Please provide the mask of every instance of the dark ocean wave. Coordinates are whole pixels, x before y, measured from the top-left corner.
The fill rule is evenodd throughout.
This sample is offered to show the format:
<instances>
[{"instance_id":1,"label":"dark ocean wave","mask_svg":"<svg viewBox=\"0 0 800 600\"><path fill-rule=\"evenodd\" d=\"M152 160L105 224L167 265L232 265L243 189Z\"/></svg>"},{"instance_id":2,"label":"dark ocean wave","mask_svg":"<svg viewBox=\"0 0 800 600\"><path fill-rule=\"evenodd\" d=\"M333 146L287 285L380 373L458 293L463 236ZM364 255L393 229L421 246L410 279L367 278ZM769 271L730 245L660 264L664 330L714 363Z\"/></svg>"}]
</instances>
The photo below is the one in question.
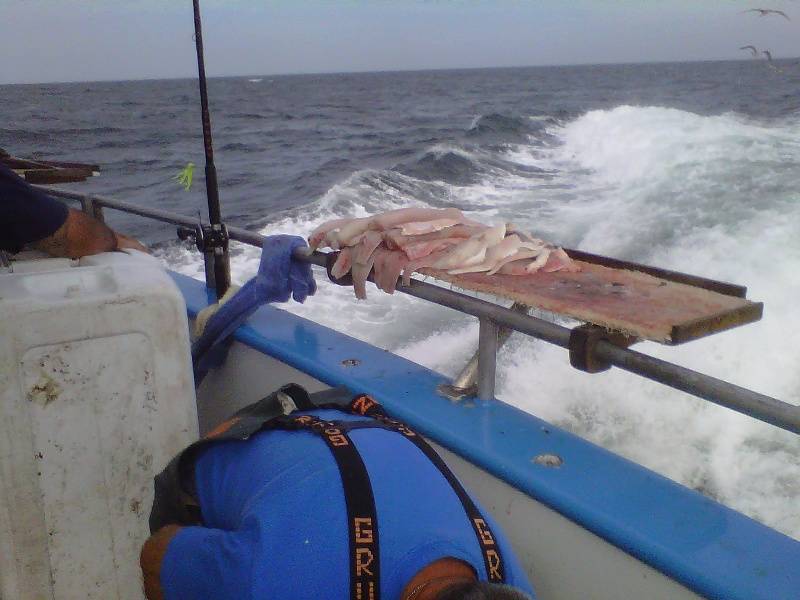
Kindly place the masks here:
<instances>
[{"instance_id":1,"label":"dark ocean wave","mask_svg":"<svg viewBox=\"0 0 800 600\"><path fill-rule=\"evenodd\" d=\"M526 137L534 132L529 120L524 118L507 116L497 113L492 113L479 118L473 126L468 130L467 134L469 138L491 143L511 141L518 143L524 141Z\"/></svg>"},{"instance_id":2,"label":"dark ocean wave","mask_svg":"<svg viewBox=\"0 0 800 600\"><path fill-rule=\"evenodd\" d=\"M28 135L65 136L73 137L76 136L101 136L118 135L124 132L122 129L110 126L103 126L97 125L82 127L42 127L38 126L43 120L37 119L35 126L24 129L20 129L4 130L4 133L12 137ZM58 120L46 120L52 122Z\"/></svg>"},{"instance_id":3,"label":"dark ocean wave","mask_svg":"<svg viewBox=\"0 0 800 600\"><path fill-rule=\"evenodd\" d=\"M472 149L462 152L429 150L414 161L400 163L390 170L421 181L446 183L450 185L463 186L473 185L488 177L506 174L533 179L545 179L554 177L554 171L533 165L521 164L503 156L502 152L497 151Z\"/></svg>"},{"instance_id":4,"label":"dark ocean wave","mask_svg":"<svg viewBox=\"0 0 800 600\"><path fill-rule=\"evenodd\" d=\"M258 152L259 148L252 145L241 142L233 142L222 145L219 149L222 152L234 152L251 153Z\"/></svg>"},{"instance_id":5,"label":"dark ocean wave","mask_svg":"<svg viewBox=\"0 0 800 600\"><path fill-rule=\"evenodd\" d=\"M49 144L54 138L54 134L32 130L4 130L0 132L0 147L5 148L9 153L14 154L14 149L20 145L32 147L31 151L23 156L32 156L39 151L32 149L41 147L41 144Z\"/></svg>"},{"instance_id":6,"label":"dark ocean wave","mask_svg":"<svg viewBox=\"0 0 800 600\"><path fill-rule=\"evenodd\" d=\"M415 153L417 158L412 161L403 161L390 169L396 172L426 182L439 182L451 185L466 186L477 184L488 175L503 173L529 178L551 178L554 172L537 166L521 164L504 156L505 149L510 146L523 145L539 146L553 144L554 137L546 131L558 122L550 118L531 119L527 117L511 116L498 113L490 113L477 119L464 135L461 142L464 146L460 149L442 150L434 148L442 141L441 130L438 137L424 137L435 132L430 128L422 128L416 131L420 136L416 143L428 149ZM458 135L452 135L453 139L458 139Z\"/></svg>"},{"instance_id":7,"label":"dark ocean wave","mask_svg":"<svg viewBox=\"0 0 800 600\"><path fill-rule=\"evenodd\" d=\"M476 183L481 169L477 163L468 157L451 151L443 152L428 151L418 160L411 163L398 165L392 169L399 173L425 181L441 181L453 185L468 185Z\"/></svg>"},{"instance_id":8,"label":"dark ocean wave","mask_svg":"<svg viewBox=\"0 0 800 600\"><path fill-rule=\"evenodd\" d=\"M277 111L267 109L262 112L229 112L224 117L236 120L257 121L284 120L292 120L295 118L292 114L281 111Z\"/></svg>"},{"instance_id":9,"label":"dark ocean wave","mask_svg":"<svg viewBox=\"0 0 800 600\"><path fill-rule=\"evenodd\" d=\"M272 115L264 113L257 113L248 112L244 113L227 113L225 116L232 119L255 120L269 119L272 118Z\"/></svg>"},{"instance_id":10,"label":"dark ocean wave","mask_svg":"<svg viewBox=\"0 0 800 600\"><path fill-rule=\"evenodd\" d=\"M516 176L534 179L551 179L557 172L557 171L540 167L533 165L521 164L511 160L506 159L499 155L482 157L481 163L496 170L503 171Z\"/></svg>"},{"instance_id":11,"label":"dark ocean wave","mask_svg":"<svg viewBox=\"0 0 800 600\"><path fill-rule=\"evenodd\" d=\"M31 115L34 120L38 123L47 122L57 122L61 121L60 115L47 114L39 112Z\"/></svg>"},{"instance_id":12,"label":"dark ocean wave","mask_svg":"<svg viewBox=\"0 0 800 600\"><path fill-rule=\"evenodd\" d=\"M102 149L123 149L127 148L131 145L129 140L121 139L103 139L98 141L95 148Z\"/></svg>"}]
</instances>

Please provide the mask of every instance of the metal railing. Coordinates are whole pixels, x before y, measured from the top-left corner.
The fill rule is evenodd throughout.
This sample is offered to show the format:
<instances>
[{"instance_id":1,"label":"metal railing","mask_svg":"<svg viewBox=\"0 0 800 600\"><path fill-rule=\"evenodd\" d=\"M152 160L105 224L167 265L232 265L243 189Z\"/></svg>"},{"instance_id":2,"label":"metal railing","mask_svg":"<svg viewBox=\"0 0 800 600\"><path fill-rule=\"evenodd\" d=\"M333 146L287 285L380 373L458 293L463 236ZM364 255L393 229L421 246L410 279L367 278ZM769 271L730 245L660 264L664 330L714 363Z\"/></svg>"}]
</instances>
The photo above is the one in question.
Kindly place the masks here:
<instances>
[{"instance_id":1,"label":"metal railing","mask_svg":"<svg viewBox=\"0 0 800 600\"><path fill-rule=\"evenodd\" d=\"M517 306L508 308L468 295L419 280L412 280L410 286L398 286L397 291L477 317L480 321L479 346L477 353L465 370L465 378L474 380L478 398L486 400L494 398L496 352L510 329L570 350L570 354L582 354L577 363L598 365L596 369L583 369L593 372L613 366L709 401L796 434L800 434L800 407L633 350L601 335L594 335L589 331L589 343L579 343L586 336L575 336L576 330L531 316ZM48 194L81 202L84 210L102 218L101 206L195 230L198 226L198 220L161 210L149 208L126 202L54 188L43 188ZM259 247L263 245L264 236L244 229L227 227L229 239ZM325 268L328 261L327 254L302 248L295 252L295 257ZM210 275L208 265L205 274Z\"/></svg>"}]
</instances>

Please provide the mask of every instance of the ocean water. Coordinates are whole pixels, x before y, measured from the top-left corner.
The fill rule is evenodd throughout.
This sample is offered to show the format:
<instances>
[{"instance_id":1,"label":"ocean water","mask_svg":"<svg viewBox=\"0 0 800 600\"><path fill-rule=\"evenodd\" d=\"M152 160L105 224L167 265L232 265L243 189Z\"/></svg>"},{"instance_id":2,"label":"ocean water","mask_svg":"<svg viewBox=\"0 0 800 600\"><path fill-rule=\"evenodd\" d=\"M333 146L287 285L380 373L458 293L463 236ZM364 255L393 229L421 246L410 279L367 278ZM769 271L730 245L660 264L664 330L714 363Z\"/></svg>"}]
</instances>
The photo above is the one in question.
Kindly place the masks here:
<instances>
[{"instance_id":1,"label":"ocean water","mask_svg":"<svg viewBox=\"0 0 800 600\"><path fill-rule=\"evenodd\" d=\"M457 207L486 225L510 221L553 243L748 286L748 298L766 303L762 321L674 348L643 342L636 349L794 404L800 404L800 239L800 69L782 62L780 72L757 60L733 62L234 78L209 80L212 127L224 217L228 223L262 232L305 235L330 218L362 216L408 206ZM731 411L617 370L590 376L570 368L565 350L516 334L500 352L497 396L800 539L800 438ZM197 83L190 80L0 86L0 146L17 156L98 163L101 175L71 187L205 219L203 156ZM476 320L398 293L390 297L370 285L367 301L356 301L350 289L327 284L319 272L320 291L304 305L288 304L287 309L395 352L449 376L455 375L477 346ZM111 224L146 241L171 268L201 278L202 258L176 240L174 229L107 212ZM258 250L233 245L233 278L241 283L257 270ZM196 184L186 192L173 179L189 161L196 163Z\"/></svg>"}]
</instances>

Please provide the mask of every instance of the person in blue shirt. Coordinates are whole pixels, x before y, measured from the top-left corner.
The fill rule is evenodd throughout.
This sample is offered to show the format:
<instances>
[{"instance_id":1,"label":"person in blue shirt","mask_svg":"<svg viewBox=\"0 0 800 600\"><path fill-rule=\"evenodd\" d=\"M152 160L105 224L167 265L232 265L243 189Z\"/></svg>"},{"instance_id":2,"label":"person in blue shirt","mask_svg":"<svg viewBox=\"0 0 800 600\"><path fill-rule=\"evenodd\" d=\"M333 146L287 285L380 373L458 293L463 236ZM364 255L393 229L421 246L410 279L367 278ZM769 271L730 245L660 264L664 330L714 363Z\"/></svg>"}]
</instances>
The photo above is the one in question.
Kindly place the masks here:
<instances>
[{"instance_id":1,"label":"person in blue shirt","mask_svg":"<svg viewBox=\"0 0 800 600\"><path fill-rule=\"evenodd\" d=\"M10 169L0 164L0 250L16 253L27 247L38 249L53 256L75 258L102 252L130 248L148 252L146 248L134 239L118 234L103 223L87 214L72 208L32 186Z\"/></svg>"},{"instance_id":2,"label":"person in blue shirt","mask_svg":"<svg viewBox=\"0 0 800 600\"><path fill-rule=\"evenodd\" d=\"M151 518L151 536L142 548L141 559L146 597L151 600L205 599L384 600L530 600L535 594L511 546L495 522L475 502L422 437L386 415L370 396L358 395L345 406L315 402L299 385L291 384L243 411L177 457L156 481L156 498ZM299 409L272 419L271 406L282 396ZM353 394L334 390L327 395L344 395L343 403Z\"/></svg>"}]
</instances>

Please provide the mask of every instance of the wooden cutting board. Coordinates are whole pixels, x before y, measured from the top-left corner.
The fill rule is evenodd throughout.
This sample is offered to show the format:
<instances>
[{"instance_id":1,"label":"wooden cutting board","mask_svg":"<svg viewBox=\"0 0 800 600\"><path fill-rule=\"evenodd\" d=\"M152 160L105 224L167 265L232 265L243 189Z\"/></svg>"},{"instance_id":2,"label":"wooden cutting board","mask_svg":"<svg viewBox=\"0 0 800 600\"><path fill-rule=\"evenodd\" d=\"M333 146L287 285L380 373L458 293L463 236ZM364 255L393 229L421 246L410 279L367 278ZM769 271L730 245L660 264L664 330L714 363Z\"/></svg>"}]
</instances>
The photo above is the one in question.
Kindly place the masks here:
<instances>
[{"instance_id":1,"label":"wooden cutting board","mask_svg":"<svg viewBox=\"0 0 800 600\"><path fill-rule=\"evenodd\" d=\"M566 251L581 268L579 272L538 273L525 276L519 276L478 273L448 275L446 271L426 268L421 273L451 284L455 287L505 298L558 315L601 326L616 332L669 345L679 344L761 319L764 303L745 300L746 288L730 284L572 250Z\"/></svg>"}]
</instances>

